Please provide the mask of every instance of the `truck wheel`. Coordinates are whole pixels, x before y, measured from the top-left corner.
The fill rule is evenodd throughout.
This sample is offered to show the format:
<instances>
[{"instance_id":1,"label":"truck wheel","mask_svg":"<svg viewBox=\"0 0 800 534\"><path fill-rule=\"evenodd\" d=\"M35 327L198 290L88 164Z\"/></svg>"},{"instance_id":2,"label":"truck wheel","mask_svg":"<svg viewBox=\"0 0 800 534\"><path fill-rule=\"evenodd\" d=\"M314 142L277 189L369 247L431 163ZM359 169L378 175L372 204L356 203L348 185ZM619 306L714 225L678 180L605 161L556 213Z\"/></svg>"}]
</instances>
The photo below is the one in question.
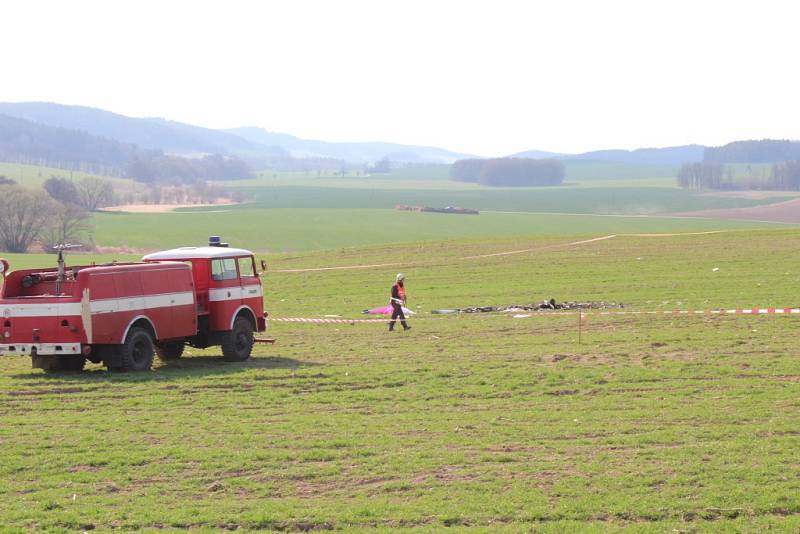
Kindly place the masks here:
<instances>
[{"instance_id":1,"label":"truck wheel","mask_svg":"<svg viewBox=\"0 0 800 534\"><path fill-rule=\"evenodd\" d=\"M237 317L234 322L232 330L224 336L222 346L223 358L227 361L246 361L250 356L254 342L253 329L249 320L243 317Z\"/></svg>"},{"instance_id":2,"label":"truck wheel","mask_svg":"<svg viewBox=\"0 0 800 534\"><path fill-rule=\"evenodd\" d=\"M160 360L164 361L177 360L182 356L184 350L185 344L183 341L173 341L156 344L156 353Z\"/></svg>"},{"instance_id":3,"label":"truck wheel","mask_svg":"<svg viewBox=\"0 0 800 534\"><path fill-rule=\"evenodd\" d=\"M153 362L154 352L154 346L152 338L148 331L141 328L131 328L125 341L120 350L121 371L146 371L150 370Z\"/></svg>"}]
</instances>

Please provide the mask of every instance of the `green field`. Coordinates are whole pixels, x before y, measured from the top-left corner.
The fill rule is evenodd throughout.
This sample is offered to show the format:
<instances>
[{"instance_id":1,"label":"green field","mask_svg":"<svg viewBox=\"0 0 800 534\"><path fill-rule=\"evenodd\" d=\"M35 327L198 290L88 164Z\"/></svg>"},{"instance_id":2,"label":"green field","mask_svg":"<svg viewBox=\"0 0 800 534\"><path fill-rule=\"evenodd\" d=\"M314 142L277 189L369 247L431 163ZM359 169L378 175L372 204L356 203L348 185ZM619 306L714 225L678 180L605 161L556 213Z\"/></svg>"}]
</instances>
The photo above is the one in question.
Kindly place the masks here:
<instances>
[{"instance_id":1,"label":"green field","mask_svg":"<svg viewBox=\"0 0 800 534\"><path fill-rule=\"evenodd\" d=\"M221 235L234 244L262 252L290 252L462 238L499 238L515 236L586 235L600 233L639 233L691 231L766 227L762 223L657 217L680 211L751 206L779 201L783 198L748 199L705 196L674 187L674 179L664 177L672 170L656 166L630 166L599 162L568 162L568 166L579 181L560 187L517 188L492 188L446 180L446 166L424 166L399 169L386 176L341 176L330 173L262 173L253 179L219 184L243 192L251 201L240 205L182 209L175 213L155 214L97 214L95 241L104 246L140 249L155 249L197 243L207 235ZM482 211L478 217L400 212L394 209L397 204L471 207Z\"/></svg>"},{"instance_id":2,"label":"green field","mask_svg":"<svg viewBox=\"0 0 800 534\"><path fill-rule=\"evenodd\" d=\"M233 242L243 243L259 251L292 251L370 245L384 243L473 237L636 232L696 231L765 226L757 223L661 218L656 217L631 219L626 216L655 216L684 211L755 206L784 200L781 196L758 199L712 197L675 187L674 167L621 165L615 162L567 162L568 184L560 187L494 188L446 180L445 166L423 166L398 169L387 175L366 176L340 176L336 174L294 173L261 173L254 179L220 184L240 191L252 201L238 206L180 210L193 222L181 226L224 234ZM136 237L142 227L148 240L155 234L153 226L176 227L179 220L177 213L146 218L138 215L101 216L97 240L116 246L142 246L143 240ZM477 217L399 213L392 209L399 204L441 207L458 206L479 209L482 213ZM585 215L620 215L626 218L589 217ZM581 216L558 216L541 214L577 214ZM257 239L253 239L253 226L258 227ZM529 212L524 215L492 212ZM119 231L122 226L131 229L127 233Z\"/></svg>"},{"instance_id":3,"label":"green field","mask_svg":"<svg viewBox=\"0 0 800 534\"><path fill-rule=\"evenodd\" d=\"M49 167L20 164L0 162L0 176L4 176L15 181L19 184L28 187L33 187L38 188L48 179L52 177L67 178L77 181L87 177L97 177L98 175L88 173L80 171L74 171ZM102 178L112 180L115 184L120 185L130 184L130 180L102 176Z\"/></svg>"},{"instance_id":4,"label":"green field","mask_svg":"<svg viewBox=\"0 0 800 534\"><path fill-rule=\"evenodd\" d=\"M240 205L182 209L175 213L95 213L91 240L103 249L126 250L153 250L205 242L206 235L222 235L233 244L262 252L290 252L449 239L563 235L586 235L598 233L647 233L768 227L764 223L665 218L675 212L753 206L783 200L782 196L758 199L712 197L674 187L674 166L628 165L610 162L566 161L567 183L560 187L495 188L450 181L446 165L414 166L396 169L385 175L366 176L362 173L260 172L253 179L216 183L222 188L243 193L250 200ZM70 171L2 163L0 171L33 188L52 175L65 175ZM478 217L397 212L394 208L397 204L468 207L482 210ZM118 191L145 187L127 180L115 180ZM85 175L73 172L77 180Z\"/></svg>"},{"instance_id":5,"label":"green field","mask_svg":"<svg viewBox=\"0 0 800 534\"><path fill-rule=\"evenodd\" d=\"M462 238L497 238L534 235L549 236L559 235L578 236L617 233L642 233L754 228L769 226L762 223L680 218L627 217L517 213L483 213L478 216L404 212L386 209L291 209L239 208L220 207L207 210L157 214L100 214L96 216L95 242L107 246L150 250L204 243L207 235L220 235L233 245L261 252L277 252L321 250L389 243L403 243Z\"/></svg>"},{"instance_id":6,"label":"green field","mask_svg":"<svg viewBox=\"0 0 800 534\"><path fill-rule=\"evenodd\" d=\"M533 302L548 299L621 301L627 310L798 305L800 230L788 229L654 237L623 236L570 247L566 236L477 239L269 256L265 302L274 317L339 315L353 319L365 308L384 304L395 272L407 272L410 306L420 312L410 333L387 333L384 324L270 325L277 342L243 364L222 363L217 351L190 351L186 358L143 374L110 374L93 364L81 375L45 375L20 357L0 357L0 525L7 531L319 530L352 531L609 532L797 532L800 528L800 493L797 317L588 317L578 344L577 316L513 318L510 313L434 317L431 309ZM393 263L380 268L295 272L287 269ZM465 257L529 249L526 253L470 259Z\"/></svg>"},{"instance_id":7,"label":"green field","mask_svg":"<svg viewBox=\"0 0 800 534\"><path fill-rule=\"evenodd\" d=\"M384 323L314 325L274 322L269 327L278 344L256 349L255 357L242 364L223 363L217 350L189 350L185 358L142 374L111 374L92 364L80 375L42 373L21 356L0 358L0 531L177 530L371 531L590 532L795 532L800 530L800 493L797 317L590 315L578 334L578 316L431 315L433 309L534 303L546 300L623 302L625 311L798 306L800 230L786 225L652 216L686 210L746 206L777 201L706 197L675 188L668 169L630 170L598 163L568 164L569 185L553 188L494 189L448 181L441 166L407 169L381 177L273 173L226 185L245 191L254 202L158 214L96 213L93 241L119 252L100 256L71 253L68 264L135 259L138 251L202 243L213 233L268 260L264 300L273 317L363 317L361 310L384 305L396 271L407 273L413 331L389 334ZM479 207L480 216L399 212L395 204ZM13 268L55 264L54 255L7 255ZM34 168L21 171L27 186L48 175Z\"/></svg>"},{"instance_id":8,"label":"green field","mask_svg":"<svg viewBox=\"0 0 800 534\"><path fill-rule=\"evenodd\" d=\"M257 207L270 208L393 208L398 204L423 205L441 207L451 205L486 210L611 214L625 215L636 214L658 214L705 209L745 207L778 201L781 197L770 199L749 199L702 196L692 192L672 187L638 186L590 186L586 184L571 186L526 188L496 188L458 184L453 189L410 187L414 183L409 182L393 189L384 186L371 188L367 186L351 187L338 183L329 187L313 185L240 187L241 191L254 200ZM251 205L241 205L239 209L253 209Z\"/></svg>"}]
</instances>

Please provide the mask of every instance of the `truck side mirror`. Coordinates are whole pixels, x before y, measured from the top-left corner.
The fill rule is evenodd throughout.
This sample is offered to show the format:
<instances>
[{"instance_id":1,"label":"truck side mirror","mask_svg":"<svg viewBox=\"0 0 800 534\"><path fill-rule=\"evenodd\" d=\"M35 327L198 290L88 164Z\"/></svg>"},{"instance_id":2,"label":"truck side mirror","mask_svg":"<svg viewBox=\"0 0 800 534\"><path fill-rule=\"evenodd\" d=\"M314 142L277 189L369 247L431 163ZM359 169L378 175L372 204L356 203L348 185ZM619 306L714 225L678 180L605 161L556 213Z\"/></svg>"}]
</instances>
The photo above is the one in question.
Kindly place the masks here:
<instances>
[{"instance_id":1,"label":"truck side mirror","mask_svg":"<svg viewBox=\"0 0 800 534\"><path fill-rule=\"evenodd\" d=\"M260 262L261 269L262 271L266 271L267 269L267 262L263 259L261 259Z\"/></svg>"}]
</instances>

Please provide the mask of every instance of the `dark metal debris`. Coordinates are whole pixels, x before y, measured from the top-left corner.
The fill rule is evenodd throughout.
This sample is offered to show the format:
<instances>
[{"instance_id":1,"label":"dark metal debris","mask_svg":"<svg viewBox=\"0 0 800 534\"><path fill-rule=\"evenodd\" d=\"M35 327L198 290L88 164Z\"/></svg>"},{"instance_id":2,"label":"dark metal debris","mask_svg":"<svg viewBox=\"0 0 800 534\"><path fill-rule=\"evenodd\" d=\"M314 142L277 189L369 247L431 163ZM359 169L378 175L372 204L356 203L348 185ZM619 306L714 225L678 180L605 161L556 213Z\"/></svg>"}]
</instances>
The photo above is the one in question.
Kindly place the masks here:
<instances>
[{"instance_id":1,"label":"dark metal debris","mask_svg":"<svg viewBox=\"0 0 800 534\"><path fill-rule=\"evenodd\" d=\"M536 311L559 310L607 309L614 309L625 308L622 303L599 301L575 302L565 302L559 303L554 299L550 299L537 304L515 304L504 306L484 306L450 309L434 310L430 313L437 314L462 313L506 312L507 311Z\"/></svg>"}]
</instances>

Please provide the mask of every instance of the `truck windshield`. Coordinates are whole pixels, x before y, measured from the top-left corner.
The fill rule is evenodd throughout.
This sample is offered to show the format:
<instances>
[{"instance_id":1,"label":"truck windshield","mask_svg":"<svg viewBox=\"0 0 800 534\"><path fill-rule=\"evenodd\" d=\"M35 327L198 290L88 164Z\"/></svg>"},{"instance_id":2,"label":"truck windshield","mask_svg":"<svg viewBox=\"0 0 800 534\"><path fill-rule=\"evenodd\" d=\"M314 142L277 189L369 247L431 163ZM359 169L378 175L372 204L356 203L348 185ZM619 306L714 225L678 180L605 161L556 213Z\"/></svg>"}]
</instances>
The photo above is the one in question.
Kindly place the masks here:
<instances>
[{"instance_id":1,"label":"truck windshield","mask_svg":"<svg viewBox=\"0 0 800 534\"><path fill-rule=\"evenodd\" d=\"M236 262L234 258L224 258L220 259L213 259L211 263L212 269L212 279L217 281L224 280L233 280L237 279L237 275Z\"/></svg>"}]
</instances>

